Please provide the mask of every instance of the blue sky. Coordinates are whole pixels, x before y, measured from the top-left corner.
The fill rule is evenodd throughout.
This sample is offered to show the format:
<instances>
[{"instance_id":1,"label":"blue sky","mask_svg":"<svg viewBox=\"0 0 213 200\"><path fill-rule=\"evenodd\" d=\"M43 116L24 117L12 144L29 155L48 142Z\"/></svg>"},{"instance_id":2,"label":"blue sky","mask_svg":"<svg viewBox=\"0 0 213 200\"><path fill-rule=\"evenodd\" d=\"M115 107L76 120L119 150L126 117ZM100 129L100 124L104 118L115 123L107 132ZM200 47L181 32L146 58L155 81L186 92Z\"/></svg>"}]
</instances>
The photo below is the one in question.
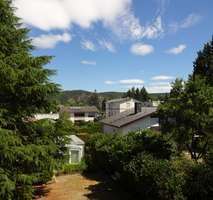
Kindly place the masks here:
<instances>
[{"instance_id":1,"label":"blue sky","mask_svg":"<svg viewBox=\"0 0 213 200\"><path fill-rule=\"evenodd\" d=\"M202 48L204 42L210 41L213 31L213 0L77 0L14 0L14 6L17 7L16 14L23 19L23 23L31 29L30 36L36 48L33 53L36 55L50 55L55 56L48 67L57 70L57 75L52 78L55 82L60 83L63 90L71 90L76 89L104 91L124 91L133 86L140 87L145 86L149 92L168 92L170 89L170 84L176 77L186 79L188 74L192 72L192 63L196 56L196 52Z\"/></svg>"}]
</instances>

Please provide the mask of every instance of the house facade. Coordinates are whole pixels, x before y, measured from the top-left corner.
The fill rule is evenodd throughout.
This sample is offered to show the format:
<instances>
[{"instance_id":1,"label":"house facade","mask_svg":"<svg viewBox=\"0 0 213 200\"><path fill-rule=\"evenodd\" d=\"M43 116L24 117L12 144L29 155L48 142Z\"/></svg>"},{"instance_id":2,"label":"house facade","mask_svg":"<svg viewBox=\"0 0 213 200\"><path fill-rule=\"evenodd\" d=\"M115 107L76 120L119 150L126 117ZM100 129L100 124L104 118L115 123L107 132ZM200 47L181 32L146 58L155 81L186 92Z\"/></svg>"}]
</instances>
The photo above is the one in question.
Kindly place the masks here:
<instances>
[{"instance_id":1,"label":"house facade","mask_svg":"<svg viewBox=\"0 0 213 200\"><path fill-rule=\"evenodd\" d=\"M85 122L93 122L98 116L99 111L98 110L95 106L80 106L76 107L62 107L60 111L60 112L64 112L68 114L69 118L73 123L78 122L84 121Z\"/></svg>"},{"instance_id":2,"label":"house facade","mask_svg":"<svg viewBox=\"0 0 213 200\"><path fill-rule=\"evenodd\" d=\"M117 116L115 115L125 114L129 114L134 113L136 108L140 109L140 106L139 106L141 102L138 101L131 98L120 98L122 99L117 99L111 100L106 102L106 117Z\"/></svg>"},{"instance_id":3,"label":"house facade","mask_svg":"<svg viewBox=\"0 0 213 200\"><path fill-rule=\"evenodd\" d=\"M84 145L85 145L84 141L80 139L80 138L75 135L71 135L70 138L70 144L68 145L67 146L69 153L69 163L77 163L81 162L82 159L84 155Z\"/></svg>"},{"instance_id":4,"label":"house facade","mask_svg":"<svg viewBox=\"0 0 213 200\"><path fill-rule=\"evenodd\" d=\"M106 118L103 121L102 119L103 128L103 132L106 133L117 133L126 134L130 132L140 130L147 129L151 128L156 129L159 127L159 119L154 115L156 111L156 107L142 107L140 112L134 114L126 115L119 115Z\"/></svg>"},{"instance_id":5,"label":"house facade","mask_svg":"<svg viewBox=\"0 0 213 200\"><path fill-rule=\"evenodd\" d=\"M34 116L35 120L39 120L46 119L56 120L59 119L59 113L45 113L43 114L35 114Z\"/></svg>"}]
</instances>

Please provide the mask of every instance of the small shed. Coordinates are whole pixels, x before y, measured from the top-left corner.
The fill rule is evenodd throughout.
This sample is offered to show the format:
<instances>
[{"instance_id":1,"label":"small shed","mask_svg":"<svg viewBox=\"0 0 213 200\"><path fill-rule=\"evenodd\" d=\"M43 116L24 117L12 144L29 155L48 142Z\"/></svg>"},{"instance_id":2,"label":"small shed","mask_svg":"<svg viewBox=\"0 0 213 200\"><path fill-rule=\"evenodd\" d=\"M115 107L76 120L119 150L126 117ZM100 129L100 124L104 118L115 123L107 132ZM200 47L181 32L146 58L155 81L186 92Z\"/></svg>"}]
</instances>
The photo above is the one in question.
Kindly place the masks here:
<instances>
[{"instance_id":1,"label":"small shed","mask_svg":"<svg viewBox=\"0 0 213 200\"><path fill-rule=\"evenodd\" d=\"M84 154L84 148L85 142L75 135L71 135L70 138L71 140L69 146L68 144L69 154L69 163L77 163L81 162L82 159Z\"/></svg>"}]
</instances>

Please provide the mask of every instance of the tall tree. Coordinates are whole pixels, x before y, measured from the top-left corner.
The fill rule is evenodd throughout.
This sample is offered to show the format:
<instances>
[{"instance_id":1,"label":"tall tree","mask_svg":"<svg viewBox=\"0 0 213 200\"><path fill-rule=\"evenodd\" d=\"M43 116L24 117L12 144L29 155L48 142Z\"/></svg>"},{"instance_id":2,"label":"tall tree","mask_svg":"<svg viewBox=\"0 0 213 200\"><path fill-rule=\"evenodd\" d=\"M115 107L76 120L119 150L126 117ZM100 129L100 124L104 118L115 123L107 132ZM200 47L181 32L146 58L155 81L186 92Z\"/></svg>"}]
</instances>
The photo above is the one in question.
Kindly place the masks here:
<instances>
[{"instance_id":1,"label":"tall tree","mask_svg":"<svg viewBox=\"0 0 213 200\"><path fill-rule=\"evenodd\" d=\"M14 10L12 7L12 1L8 0L0 0L0 90L0 199L32 199L32 185L39 182L46 182L52 175L53 169L55 165L55 155L59 150L55 138L61 137L55 130L54 124L47 120L36 122L31 122L30 119L36 113L50 110L56 106L51 100L51 96L58 92L59 90L57 85L49 81L49 77L55 72L42 67L51 61L51 57L44 56L36 57L31 54L33 48L30 40L27 35L29 30L23 27L19 20L14 14Z\"/></svg>"},{"instance_id":2,"label":"tall tree","mask_svg":"<svg viewBox=\"0 0 213 200\"><path fill-rule=\"evenodd\" d=\"M140 101L145 102L149 101L150 98L148 93L145 88L146 87L142 87L140 91L140 99L139 97Z\"/></svg>"},{"instance_id":3,"label":"tall tree","mask_svg":"<svg viewBox=\"0 0 213 200\"><path fill-rule=\"evenodd\" d=\"M125 93L125 95L123 96L133 98L139 101L145 102L149 101L150 98L149 97L148 93L145 88L146 87L140 88L142 89L137 88L135 89L134 87L130 89Z\"/></svg>"},{"instance_id":4,"label":"tall tree","mask_svg":"<svg viewBox=\"0 0 213 200\"><path fill-rule=\"evenodd\" d=\"M100 108L99 98L96 89L90 96L88 100L88 104L91 106L97 106L95 107Z\"/></svg>"},{"instance_id":5,"label":"tall tree","mask_svg":"<svg viewBox=\"0 0 213 200\"><path fill-rule=\"evenodd\" d=\"M193 73L193 77L198 76L205 77L208 83L210 83L212 86L213 84L213 36L211 41L206 43L201 51L198 52L198 55L195 61L193 66L194 68Z\"/></svg>"},{"instance_id":6,"label":"tall tree","mask_svg":"<svg viewBox=\"0 0 213 200\"><path fill-rule=\"evenodd\" d=\"M197 160L202 157L203 158L207 157L207 153L212 146L213 128L213 86L211 83L212 76L210 76L211 72L211 64L213 61L213 57L211 56L211 52L209 49L210 44L208 43L204 46L204 50L199 53L194 65L194 70L193 75L189 77L188 81L184 85L182 80L176 80L172 86L172 90L167 98L158 108L158 114L159 114L162 131L171 135L178 144L178 148L181 152L184 149L189 151L192 159ZM203 54L206 55L207 61L202 56ZM208 57L206 52L210 52Z\"/></svg>"}]
</instances>

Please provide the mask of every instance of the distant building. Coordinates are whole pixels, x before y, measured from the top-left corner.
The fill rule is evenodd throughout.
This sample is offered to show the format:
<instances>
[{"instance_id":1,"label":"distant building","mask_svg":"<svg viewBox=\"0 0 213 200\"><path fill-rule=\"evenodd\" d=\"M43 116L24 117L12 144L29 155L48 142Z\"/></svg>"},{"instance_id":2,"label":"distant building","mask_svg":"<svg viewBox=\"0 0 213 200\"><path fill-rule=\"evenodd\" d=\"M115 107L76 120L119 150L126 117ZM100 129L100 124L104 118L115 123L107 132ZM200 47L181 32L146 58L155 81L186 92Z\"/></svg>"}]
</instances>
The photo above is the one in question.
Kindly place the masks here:
<instances>
[{"instance_id":1,"label":"distant building","mask_svg":"<svg viewBox=\"0 0 213 200\"><path fill-rule=\"evenodd\" d=\"M130 114L141 111L140 110L141 104L142 103L134 99L130 98L119 98L121 99L117 99L111 100L106 102L106 117L116 116L122 114Z\"/></svg>"},{"instance_id":2,"label":"distant building","mask_svg":"<svg viewBox=\"0 0 213 200\"><path fill-rule=\"evenodd\" d=\"M101 121L103 125L103 132L106 133L119 133L126 134L129 132L151 128L156 129L159 127L159 119L155 116L154 115L156 111L156 107L142 107L141 110L141 112L139 112L132 114L125 115L125 114L116 115L111 117L106 118Z\"/></svg>"},{"instance_id":3,"label":"distant building","mask_svg":"<svg viewBox=\"0 0 213 200\"><path fill-rule=\"evenodd\" d=\"M59 118L59 114L57 113L46 113L44 114L35 114L34 117L35 120L49 119L56 120Z\"/></svg>"},{"instance_id":4,"label":"distant building","mask_svg":"<svg viewBox=\"0 0 213 200\"><path fill-rule=\"evenodd\" d=\"M70 120L75 123L76 122L84 121L85 122L93 122L98 116L99 111L98 110L95 106L79 106L77 107L62 107L60 111L61 112L63 112L68 113L69 117Z\"/></svg>"},{"instance_id":5,"label":"distant building","mask_svg":"<svg viewBox=\"0 0 213 200\"><path fill-rule=\"evenodd\" d=\"M67 145L69 153L69 163L78 163L82 160L84 153L84 147L85 143L80 138L75 135L71 135L70 138L71 140L69 145Z\"/></svg>"}]
</instances>

